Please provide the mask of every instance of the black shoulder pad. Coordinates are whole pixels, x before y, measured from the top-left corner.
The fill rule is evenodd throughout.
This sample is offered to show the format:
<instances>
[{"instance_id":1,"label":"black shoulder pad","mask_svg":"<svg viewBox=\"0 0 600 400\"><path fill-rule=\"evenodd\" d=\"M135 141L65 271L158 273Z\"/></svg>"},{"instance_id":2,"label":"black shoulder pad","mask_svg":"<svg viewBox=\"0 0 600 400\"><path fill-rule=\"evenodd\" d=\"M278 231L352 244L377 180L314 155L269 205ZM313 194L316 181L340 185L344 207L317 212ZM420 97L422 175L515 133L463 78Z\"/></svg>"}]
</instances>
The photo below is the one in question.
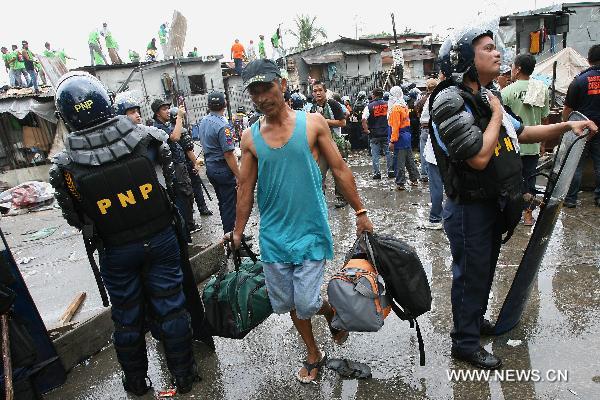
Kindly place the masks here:
<instances>
[{"instance_id":1,"label":"black shoulder pad","mask_svg":"<svg viewBox=\"0 0 600 400\"><path fill-rule=\"evenodd\" d=\"M464 101L460 94L460 90L456 86L451 86L441 91L434 97L431 109L431 116L434 123L439 126L444 121L453 116L463 109L464 105Z\"/></svg>"}]
</instances>

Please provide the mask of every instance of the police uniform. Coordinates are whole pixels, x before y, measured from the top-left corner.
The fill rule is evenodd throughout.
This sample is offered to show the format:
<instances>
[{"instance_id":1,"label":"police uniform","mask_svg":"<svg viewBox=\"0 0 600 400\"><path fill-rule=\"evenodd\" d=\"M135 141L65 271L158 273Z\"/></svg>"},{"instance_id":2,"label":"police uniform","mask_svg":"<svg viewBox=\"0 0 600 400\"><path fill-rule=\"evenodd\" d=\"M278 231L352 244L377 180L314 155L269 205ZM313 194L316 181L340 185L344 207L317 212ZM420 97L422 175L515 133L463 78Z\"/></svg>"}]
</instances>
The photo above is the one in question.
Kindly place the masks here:
<instances>
[{"instance_id":1,"label":"police uniform","mask_svg":"<svg viewBox=\"0 0 600 400\"><path fill-rule=\"evenodd\" d=\"M148 363L145 343L146 321L151 320L164 345L167 364L181 392L189 391L197 376L191 345L192 333L189 314L186 310L182 284L180 249L174 226L173 209L166 189L160 185L153 160L161 160L166 186L170 185L173 173L169 147L163 142L167 139L162 131L133 123L125 116L113 116L110 99L106 90L97 79L86 74L79 72L66 74L58 84L56 92L57 109L71 132L66 140L65 150L55 156L50 172L50 182L54 188L56 198L68 223L84 232L84 237L94 240L99 252L102 279L110 297L115 328L113 341L118 360L125 374L123 382L125 389L139 395L149 390L146 380Z\"/></svg>"},{"instance_id":2,"label":"police uniform","mask_svg":"<svg viewBox=\"0 0 600 400\"><path fill-rule=\"evenodd\" d=\"M596 64L578 74L569 86L565 100L565 105L583 114L598 126L600 126L600 65ZM574 175L567 195L563 203L569 207L576 207L577 197L580 187L583 167L587 159L586 152L590 155L594 166L595 184L594 197L595 205L600 207L600 135L596 134L586 143L586 147Z\"/></svg>"},{"instance_id":3,"label":"police uniform","mask_svg":"<svg viewBox=\"0 0 600 400\"><path fill-rule=\"evenodd\" d=\"M236 181L235 176L226 162L224 154L235 149L233 131L230 126L225 117L214 112L210 112L210 114L203 118L199 125L199 135L203 150L205 161L207 177L214 188L218 201L220 214L223 228L225 233L233 231L235 223L235 214L237 199Z\"/></svg>"},{"instance_id":4,"label":"police uniform","mask_svg":"<svg viewBox=\"0 0 600 400\"><path fill-rule=\"evenodd\" d=\"M492 327L484 318L503 235L508 239L519 222L523 206L522 191L521 160L518 151L518 136L525 126L505 112L496 147L489 162L483 170L477 170L470 167L467 161L479 153L483 144L483 134L493 115L487 97L493 93L483 87L479 93L473 93L470 88L462 84L462 80L447 79L439 84L430 97L430 112L432 123L430 127L431 140L447 197L443 212L444 228L450 243L453 277L451 295L453 317L452 342L452 355L483 368L498 368L502 361L480 347L480 333L491 334ZM446 76L455 78L455 72L474 74L472 43L483 35L492 36L491 32L474 30L467 32L457 45L447 41L440 51L442 69ZM462 57L461 48L469 58L461 69Z\"/></svg>"},{"instance_id":5,"label":"police uniform","mask_svg":"<svg viewBox=\"0 0 600 400\"><path fill-rule=\"evenodd\" d=\"M193 217L193 208L194 194L189 172L188 174L187 158L183 149L179 142L168 139L167 142L171 150L174 165L175 175L173 183L176 206L184 221L187 229L188 241L191 241L190 231L196 227ZM169 122L163 123L155 117L154 122L154 127L158 128L164 131L169 135L174 131L174 124Z\"/></svg>"}]
</instances>

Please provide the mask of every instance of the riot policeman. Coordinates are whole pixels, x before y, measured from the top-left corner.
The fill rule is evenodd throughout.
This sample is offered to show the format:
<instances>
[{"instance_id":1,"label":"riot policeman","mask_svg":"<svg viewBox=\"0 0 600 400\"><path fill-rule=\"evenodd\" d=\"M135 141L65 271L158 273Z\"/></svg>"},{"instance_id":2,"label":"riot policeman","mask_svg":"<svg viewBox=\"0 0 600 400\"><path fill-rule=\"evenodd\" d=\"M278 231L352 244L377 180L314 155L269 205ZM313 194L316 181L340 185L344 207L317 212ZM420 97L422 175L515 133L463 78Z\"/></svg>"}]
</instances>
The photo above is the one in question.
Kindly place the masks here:
<instances>
[{"instance_id":1,"label":"riot policeman","mask_svg":"<svg viewBox=\"0 0 600 400\"><path fill-rule=\"evenodd\" d=\"M166 132L169 136L168 143L171 150L175 172L174 187L175 203L185 223L188 235L187 240L191 244L191 234L201 228L194 222L193 215L193 206L194 196L191 182L186 163L186 154L180 143L183 129L183 117L185 114L185 109L180 106L175 124L170 123L170 109L171 103L161 99L155 99L151 105L151 108L153 112L154 126Z\"/></svg>"},{"instance_id":2,"label":"riot policeman","mask_svg":"<svg viewBox=\"0 0 600 400\"><path fill-rule=\"evenodd\" d=\"M200 215L205 216L209 216L213 214L207 206L204 196L203 189L205 188L196 165L197 159L194 150L194 146L192 138L187 129L182 128L181 137L178 143L185 153L186 158L185 161L193 192L193 198L195 199ZM172 125L176 124L179 111L178 107L172 107L170 110L170 121Z\"/></svg>"},{"instance_id":3,"label":"riot policeman","mask_svg":"<svg viewBox=\"0 0 600 400\"><path fill-rule=\"evenodd\" d=\"M220 215L224 232L229 232L234 228L237 190L236 189L239 172L236 156L233 151L235 147L233 131L224 116L226 105L225 95L221 92L215 91L208 95L208 106L210 113L199 123L199 136L203 149L205 160L207 177L214 188L218 201Z\"/></svg>"},{"instance_id":4,"label":"riot policeman","mask_svg":"<svg viewBox=\"0 0 600 400\"><path fill-rule=\"evenodd\" d=\"M80 72L64 74L56 88L56 109L70 131L65 143L65 150L55 156L50 172L50 182L54 188L56 198L68 223L83 231L84 238L94 241L99 253L100 272L112 303L112 317L115 327L113 341L118 360L124 372L123 385L126 391L139 395L145 394L151 387L147 374L148 363L145 343L146 321L151 320L163 343L168 367L180 393L189 392L198 377L191 345L192 333L189 314L185 307L179 243L174 229L174 212L166 190L159 182L151 154L161 163L167 188L171 185L172 163L165 133L161 130L136 124L124 116L115 116L111 100L105 87L93 76Z\"/></svg>"},{"instance_id":5,"label":"riot policeman","mask_svg":"<svg viewBox=\"0 0 600 400\"><path fill-rule=\"evenodd\" d=\"M480 344L480 336L493 333L493 325L484 318L503 235L507 241L520 219L523 204L521 182L521 161L518 151L519 143L531 143L553 139L570 130L580 134L587 128L593 131L598 130L591 121L571 122L540 126L525 126L503 108L497 94L490 90L493 81L499 74L501 62L500 53L496 48L492 32L481 28L468 28L454 38L449 38L440 49L440 63L446 80L439 84L430 97L430 113L433 122L430 126L430 137L447 196L443 212L444 228L450 242L453 277L451 295L453 317L452 342L452 356L480 368L495 369L502 365L500 358L486 351Z\"/></svg>"}]
</instances>

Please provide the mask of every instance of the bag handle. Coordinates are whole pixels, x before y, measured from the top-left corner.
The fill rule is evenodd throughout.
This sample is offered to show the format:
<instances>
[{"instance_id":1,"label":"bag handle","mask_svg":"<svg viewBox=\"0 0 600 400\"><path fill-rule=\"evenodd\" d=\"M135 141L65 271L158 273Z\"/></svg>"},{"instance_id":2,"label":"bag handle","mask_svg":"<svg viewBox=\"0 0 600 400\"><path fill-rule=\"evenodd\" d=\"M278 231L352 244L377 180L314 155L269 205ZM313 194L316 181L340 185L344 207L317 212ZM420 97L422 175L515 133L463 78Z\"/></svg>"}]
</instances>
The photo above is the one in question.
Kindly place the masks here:
<instances>
[{"instance_id":1,"label":"bag handle","mask_svg":"<svg viewBox=\"0 0 600 400\"><path fill-rule=\"evenodd\" d=\"M228 246L229 254L233 254L233 259L236 272L238 272L241 265L241 258L240 249L231 249L231 242L228 242ZM252 251L244 239L242 239L241 244L244 249L255 265L258 261L258 256Z\"/></svg>"}]
</instances>

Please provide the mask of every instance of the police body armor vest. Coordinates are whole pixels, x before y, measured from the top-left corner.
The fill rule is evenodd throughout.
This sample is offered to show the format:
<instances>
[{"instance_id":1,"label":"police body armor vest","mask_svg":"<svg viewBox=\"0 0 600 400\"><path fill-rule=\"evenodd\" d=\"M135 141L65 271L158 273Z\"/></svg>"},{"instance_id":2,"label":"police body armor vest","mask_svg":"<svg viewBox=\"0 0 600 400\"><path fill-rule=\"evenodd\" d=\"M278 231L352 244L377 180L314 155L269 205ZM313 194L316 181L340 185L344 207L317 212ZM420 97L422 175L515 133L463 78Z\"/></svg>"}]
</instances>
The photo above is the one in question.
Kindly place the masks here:
<instances>
[{"instance_id":1,"label":"police body armor vest","mask_svg":"<svg viewBox=\"0 0 600 400\"><path fill-rule=\"evenodd\" d=\"M443 181L446 193L448 197L459 202L464 202L495 199L504 196L512 199L522 195L522 164L520 156L507 133L505 128L502 124L498 139L498 143L486 168L482 170L476 170L472 168L464 161L458 162L450 159L440 146L433 132L434 127L430 126L430 133L435 154ZM459 87L461 96L473 115L476 125L484 132L491 119L491 108L478 94L473 94ZM446 81L439 85L431 96L432 100L442 90L450 86ZM433 104L430 100L430 111Z\"/></svg>"},{"instance_id":2,"label":"police body armor vest","mask_svg":"<svg viewBox=\"0 0 600 400\"><path fill-rule=\"evenodd\" d=\"M369 109L369 116L367 120L371 138L387 138L388 134L388 121L387 117L388 105L387 101L381 99L375 100L369 103L368 107Z\"/></svg>"},{"instance_id":3,"label":"police body armor vest","mask_svg":"<svg viewBox=\"0 0 600 400\"><path fill-rule=\"evenodd\" d=\"M70 148L58 158L57 163L63 172L67 186L78 210L93 221L95 233L100 237L105 245L119 245L147 238L171 225L173 221L173 213L171 204L164 188L160 185L152 158L151 146L158 143L149 128L128 123L118 117L110 124L103 124L94 131L70 137ZM97 143L122 136L112 143L89 149L90 143ZM111 148L112 158L101 161L97 154L104 154L104 149ZM120 156L116 157L114 149L116 143L123 148Z\"/></svg>"}]
</instances>

